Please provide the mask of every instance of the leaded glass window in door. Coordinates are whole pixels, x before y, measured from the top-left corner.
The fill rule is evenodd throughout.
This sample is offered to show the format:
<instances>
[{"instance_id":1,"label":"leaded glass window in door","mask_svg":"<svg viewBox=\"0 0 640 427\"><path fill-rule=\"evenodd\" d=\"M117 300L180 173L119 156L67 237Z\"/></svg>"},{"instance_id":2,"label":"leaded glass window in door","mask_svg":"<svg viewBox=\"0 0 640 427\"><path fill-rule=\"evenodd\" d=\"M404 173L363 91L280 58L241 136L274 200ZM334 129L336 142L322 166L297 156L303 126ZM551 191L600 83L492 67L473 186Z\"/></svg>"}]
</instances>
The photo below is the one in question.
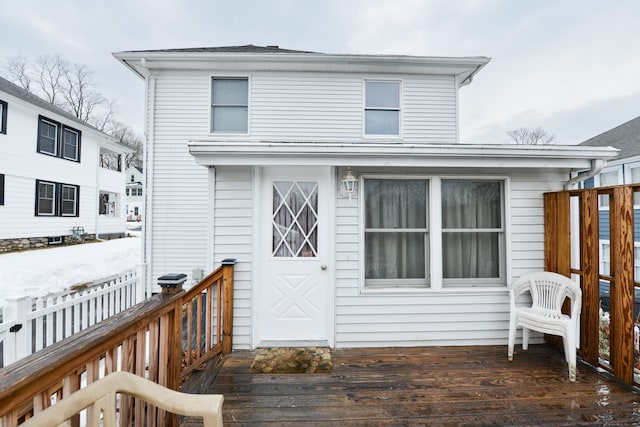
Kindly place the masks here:
<instances>
[{"instance_id":1,"label":"leaded glass window in door","mask_svg":"<svg viewBox=\"0 0 640 427\"><path fill-rule=\"evenodd\" d=\"M318 239L318 184L314 182L286 181L275 181L273 185L272 248L274 257L287 257L291 258L308 257L317 257Z\"/></svg>"}]
</instances>

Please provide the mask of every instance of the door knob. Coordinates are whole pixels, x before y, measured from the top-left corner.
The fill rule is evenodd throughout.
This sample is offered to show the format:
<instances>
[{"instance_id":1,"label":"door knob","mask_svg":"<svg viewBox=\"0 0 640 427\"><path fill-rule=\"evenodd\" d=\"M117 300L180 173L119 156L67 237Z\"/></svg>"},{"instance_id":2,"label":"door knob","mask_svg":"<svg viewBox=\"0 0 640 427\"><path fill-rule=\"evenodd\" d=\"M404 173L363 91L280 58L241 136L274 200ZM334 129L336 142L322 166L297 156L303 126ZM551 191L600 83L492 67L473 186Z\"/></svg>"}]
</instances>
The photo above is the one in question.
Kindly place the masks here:
<instances>
[{"instance_id":1,"label":"door knob","mask_svg":"<svg viewBox=\"0 0 640 427\"><path fill-rule=\"evenodd\" d=\"M323 270L326 270L327 269L327 265L326 264L322 264L320 268Z\"/></svg>"}]
</instances>

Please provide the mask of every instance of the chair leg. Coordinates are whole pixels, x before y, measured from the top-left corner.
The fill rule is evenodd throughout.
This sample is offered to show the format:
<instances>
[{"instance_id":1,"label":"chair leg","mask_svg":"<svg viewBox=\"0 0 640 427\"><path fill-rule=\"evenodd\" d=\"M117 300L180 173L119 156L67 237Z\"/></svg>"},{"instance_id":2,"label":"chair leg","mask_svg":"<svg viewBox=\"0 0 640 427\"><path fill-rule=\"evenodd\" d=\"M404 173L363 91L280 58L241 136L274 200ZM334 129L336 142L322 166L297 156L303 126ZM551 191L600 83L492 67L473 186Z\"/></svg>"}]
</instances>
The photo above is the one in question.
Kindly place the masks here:
<instances>
[{"instance_id":1,"label":"chair leg","mask_svg":"<svg viewBox=\"0 0 640 427\"><path fill-rule=\"evenodd\" d=\"M511 320L510 323L509 327L508 348L508 360L511 361L513 360L513 356L515 340L516 330L516 325L514 320Z\"/></svg>"},{"instance_id":2,"label":"chair leg","mask_svg":"<svg viewBox=\"0 0 640 427\"><path fill-rule=\"evenodd\" d=\"M527 350L528 348L528 344L530 332L531 331L527 328L523 327L523 333L522 346L523 350Z\"/></svg>"},{"instance_id":3,"label":"chair leg","mask_svg":"<svg viewBox=\"0 0 640 427\"><path fill-rule=\"evenodd\" d=\"M576 381L576 377L577 369L576 364L577 357L576 344L575 337L570 336L564 340L567 343L565 347L566 357L568 366L569 374L569 381Z\"/></svg>"}]
</instances>

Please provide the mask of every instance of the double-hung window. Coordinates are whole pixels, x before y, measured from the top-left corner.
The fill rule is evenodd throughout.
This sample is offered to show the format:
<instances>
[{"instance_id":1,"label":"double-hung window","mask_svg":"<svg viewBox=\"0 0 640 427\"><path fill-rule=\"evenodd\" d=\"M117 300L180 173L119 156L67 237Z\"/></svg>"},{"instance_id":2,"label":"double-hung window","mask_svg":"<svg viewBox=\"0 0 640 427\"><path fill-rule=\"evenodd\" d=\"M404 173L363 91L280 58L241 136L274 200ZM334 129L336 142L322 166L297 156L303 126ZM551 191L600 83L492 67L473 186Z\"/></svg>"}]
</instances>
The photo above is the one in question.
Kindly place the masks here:
<instances>
[{"instance_id":1,"label":"double-hung window","mask_svg":"<svg viewBox=\"0 0 640 427\"><path fill-rule=\"evenodd\" d=\"M504 205L505 181L498 179L460 179L433 177L372 177L363 177L363 228L364 250L363 265L365 289L386 288L434 288L496 286L505 286L506 235Z\"/></svg>"},{"instance_id":2,"label":"double-hung window","mask_svg":"<svg viewBox=\"0 0 640 427\"><path fill-rule=\"evenodd\" d=\"M487 283L495 283L497 279L502 279L503 275L505 228L504 229L503 181L479 181L443 179L441 183L443 283L448 286L473 284L475 286Z\"/></svg>"},{"instance_id":3,"label":"double-hung window","mask_svg":"<svg viewBox=\"0 0 640 427\"><path fill-rule=\"evenodd\" d=\"M248 78L222 77L212 77L211 114L211 131L214 133L248 133Z\"/></svg>"},{"instance_id":4,"label":"double-hung window","mask_svg":"<svg viewBox=\"0 0 640 427\"><path fill-rule=\"evenodd\" d=\"M424 179L365 179L364 184L365 199L364 212L365 229L364 234L365 254L365 278L366 286L371 288L380 287L422 286L428 285L428 260L429 256L428 237L428 181Z\"/></svg>"},{"instance_id":5,"label":"double-hung window","mask_svg":"<svg viewBox=\"0 0 640 427\"><path fill-rule=\"evenodd\" d=\"M45 117L39 115L38 126L38 131L37 152L78 162L80 161L81 133L79 130L65 125Z\"/></svg>"},{"instance_id":6,"label":"double-hung window","mask_svg":"<svg viewBox=\"0 0 640 427\"><path fill-rule=\"evenodd\" d=\"M365 104L364 115L365 125L364 132L366 136L398 136L400 133L400 82L394 81L365 81Z\"/></svg>"},{"instance_id":7,"label":"double-hung window","mask_svg":"<svg viewBox=\"0 0 640 427\"><path fill-rule=\"evenodd\" d=\"M7 112L8 106L7 102L0 100L0 134L6 134L7 132Z\"/></svg>"},{"instance_id":8,"label":"double-hung window","mask_svg":"<svg viewBox=\"0 0 640 427\"><path fill-rule=\"evenodd\" d=\"M36 203L35 210L36 216L79 216L79 186L54 182L40 180L36 180Z\"/></svg>"}]
</instances>

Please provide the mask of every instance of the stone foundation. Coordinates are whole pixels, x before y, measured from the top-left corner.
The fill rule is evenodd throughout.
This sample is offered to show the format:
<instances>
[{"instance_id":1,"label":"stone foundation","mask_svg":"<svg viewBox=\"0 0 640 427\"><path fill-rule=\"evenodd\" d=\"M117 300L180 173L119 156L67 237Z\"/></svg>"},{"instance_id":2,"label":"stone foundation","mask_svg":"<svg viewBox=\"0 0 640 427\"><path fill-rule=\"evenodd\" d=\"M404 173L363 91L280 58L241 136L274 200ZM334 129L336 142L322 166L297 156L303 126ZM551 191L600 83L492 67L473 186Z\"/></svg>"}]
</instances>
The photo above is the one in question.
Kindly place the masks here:
<instances>
[{"instance_id":1,"label":"stone foundation","mask_svg":"<svg viewBox=\"0 0 640 427\"><path fill-rule=\"evenodd\" d=\"M28 250L46 248L46 247L73 245L83 243L82 240L74 239L70 236L62 236L63 240L61 243L53 244L49 244L49 237L43 237L22 238L6 239L0 239L0 254L4 253ZM95 234L87 234L84 241L87 242L95 240Z\"/></svg>"}]
</instances>

